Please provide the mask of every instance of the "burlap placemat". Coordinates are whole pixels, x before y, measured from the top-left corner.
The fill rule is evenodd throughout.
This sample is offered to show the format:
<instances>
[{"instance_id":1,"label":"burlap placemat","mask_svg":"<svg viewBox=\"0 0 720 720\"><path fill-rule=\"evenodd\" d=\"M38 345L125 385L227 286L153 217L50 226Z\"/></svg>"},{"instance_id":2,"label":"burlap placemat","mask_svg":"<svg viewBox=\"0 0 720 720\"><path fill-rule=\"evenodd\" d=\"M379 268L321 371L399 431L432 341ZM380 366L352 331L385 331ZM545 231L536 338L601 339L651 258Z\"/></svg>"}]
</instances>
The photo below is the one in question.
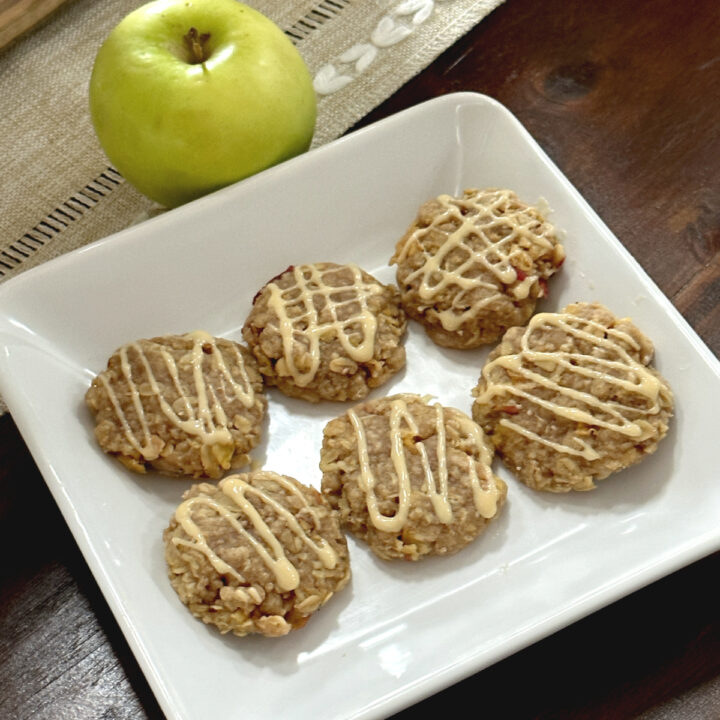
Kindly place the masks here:
<instances>
[{"instance_id":1,"label":"burlap placemat","mask_svg":"<svg viewBox=\"0 0 720 720\"><path fill-rule=\"evenodd\" d=\"M0 283L29 268L128 226L157 210L150 201L135 190L111 167L94 136L87 105L87 86L95 54L109 30L125 15L145 0L73 0L49 19L44 25L0 54L0 97L5 101L0 134ZM318 120L313 145L318 146L336 138L405 83L504 0L251 0L247 3L273 19L291 38L309 66L318 96ZM6 411L0 398L0 413Z\"/></svg>"}]
</instances>

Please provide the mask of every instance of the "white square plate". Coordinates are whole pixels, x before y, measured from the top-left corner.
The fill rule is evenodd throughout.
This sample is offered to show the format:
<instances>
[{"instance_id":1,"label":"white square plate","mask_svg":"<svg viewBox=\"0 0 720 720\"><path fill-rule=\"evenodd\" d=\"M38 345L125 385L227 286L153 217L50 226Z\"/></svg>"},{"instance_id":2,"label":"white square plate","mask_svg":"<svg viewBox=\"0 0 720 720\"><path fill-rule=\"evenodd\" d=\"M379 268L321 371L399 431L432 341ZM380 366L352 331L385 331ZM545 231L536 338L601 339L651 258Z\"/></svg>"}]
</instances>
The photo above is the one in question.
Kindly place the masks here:
<instances>
[{"instance_id":1,"label":"white square plate","mask_svg":"<svg viewBox=\"0 0 720 720\"><path fill-rule=\"evenodd\" d=\"M720 364L609 230L509 112L488 97L463 92L427 102L236 185L48 263L0 286L0 390L167 716L185 720L286 717L290 706L294 718L355 718L382 718L492 663L644 585L720 548L720 494L715 459L720 401ZM255 293L267 280L291 264L325 260L357 263L387 283L395 276L387 264L395 244L425 199L475 186L508 186L527 202L548 201L551 221L564 231L568 259L542 309L558 309L575 300L601 301L621 316L629 315L656 342L656 365L674 387L677 406L670 433L653 457L605 481L593 493L559 497L531 492L498 467L510 486L507 506L488 532L456 556L413 564L382 563L351 539L352 583L302 629L282 639L223 637L190 616L166 580L161 533L189 482L132 474L98 450L82 397L115 348L132 339L199 329L237 339ZM322 426L346 406L328 403L313 407L272 392L264 444L253 455L267 467L319 487L318 463ZM422 391L466 412L487 350L459 352L436 348L413 323L407 338L408 364L405 372L373 394Z\"/></svg>"}]
</instances>

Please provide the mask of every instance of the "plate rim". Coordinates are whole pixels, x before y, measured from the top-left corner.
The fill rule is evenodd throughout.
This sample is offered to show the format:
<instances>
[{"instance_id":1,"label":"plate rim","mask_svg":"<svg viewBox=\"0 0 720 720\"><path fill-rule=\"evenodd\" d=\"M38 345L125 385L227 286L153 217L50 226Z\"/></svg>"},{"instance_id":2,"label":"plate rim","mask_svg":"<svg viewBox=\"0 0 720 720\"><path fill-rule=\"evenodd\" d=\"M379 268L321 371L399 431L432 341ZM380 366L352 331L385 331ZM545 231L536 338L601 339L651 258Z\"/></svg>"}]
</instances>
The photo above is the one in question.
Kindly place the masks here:
<instances>
[{"instance_id":1,"label":"plate rim","mask_svg":"<svg viewBox=\"0 0 720 720\"><path fill-rule=\"evenodd\" d=\"M642 573L606 588L577 603L570 613L566 610L551 621L545 620L532 632L527 629L485 663L480 658L494 654L484 649L458 663L440 669L429 676L404 686L393 697L381 699L376 706L368 706L347 718L370 718L381 712L395 712L477 672L637 590L715 551L720 549L720 527L701 536L647 565ZM196 213L216 198L244 192L243 188L258 182L272 183L274 178L303 164L311 156L317 163L336 149L394 124L412 121L412 117L449 103L456 105L482 103L492 105L515 124L562 182L565 189L582 208L585 213L608 237L648 285L657 291L656 299L671 316L673 322L720 379L720 362L702 339L627 249L607 227L595 211L538 144L513 113L493 98L472 91L447 94L416 104L242 182L146 221L148 230L155 224L181 221L185 213ZM158 670L131 618L126 612L111 576L98 557L79 517L30 425L28 411L16 397L8 372L0 374L0 386L11 414L92 573L163 711L170 717L181 718L183 714L168 691L171 684ZM0 337L6 330L3 300L28 283L37 283L60 272L81 254L101 252L103 248L133 234L138 226L131 226L36 266L0 284Z\"/></svg>"}]
</instances>

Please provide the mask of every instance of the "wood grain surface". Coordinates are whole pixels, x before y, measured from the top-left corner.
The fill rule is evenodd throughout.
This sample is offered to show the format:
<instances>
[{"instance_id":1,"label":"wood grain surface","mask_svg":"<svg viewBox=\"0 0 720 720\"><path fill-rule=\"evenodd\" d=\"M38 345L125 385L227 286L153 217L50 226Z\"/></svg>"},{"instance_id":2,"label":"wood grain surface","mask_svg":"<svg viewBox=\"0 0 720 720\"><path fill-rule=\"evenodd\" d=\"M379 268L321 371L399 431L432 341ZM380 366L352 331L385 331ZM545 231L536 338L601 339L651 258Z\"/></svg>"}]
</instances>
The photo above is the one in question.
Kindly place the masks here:
<instances>
[{"instance_id":1,"label":"wood grain surface","mask_svg":"<svg viewBox=\"0 0 720 720\"><path fill-rule=\"evenodd\" d=\"M361 123L366 124L421 101L452 91L471 90L487 93L506 105L522 122L717 355L720 351L720 10L717 0L682 3L672 0L586 2L582 0L509 0ZM404 720L422 711L446 714L468 705L474 713L518 720L537 718L680 720L720 718L720 600L716 581L720 571L720 554L716 553L606 608L396 716ZM0 419L0 546L3 550L0 578L0 718L155 719L163 715L9 415Z\"/></svg>"},{"instance_id":2,"label":"wood grain surface","mask_svg":"<svg viewBox=\"0 0 720 720\"><path fill-rule=\"evenodd\" d=\"M36 27L69 0L0 0L0 51L27 32Z\"/></svg>"}]
</instances>

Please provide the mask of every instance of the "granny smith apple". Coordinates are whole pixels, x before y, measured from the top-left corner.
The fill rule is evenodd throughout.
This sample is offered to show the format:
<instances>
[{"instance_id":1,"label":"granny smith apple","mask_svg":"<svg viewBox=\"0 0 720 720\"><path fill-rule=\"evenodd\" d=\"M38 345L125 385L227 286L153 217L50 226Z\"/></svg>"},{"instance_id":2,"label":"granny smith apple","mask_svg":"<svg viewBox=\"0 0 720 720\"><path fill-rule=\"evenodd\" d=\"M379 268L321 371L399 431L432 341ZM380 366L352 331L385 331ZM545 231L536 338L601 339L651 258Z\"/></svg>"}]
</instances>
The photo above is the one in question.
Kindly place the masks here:
<instances>
[{"instance_id":1,"label":"granny smith apple","mask_svg":"<svg viewBox=\"0 0 720 720\"><path fill-rule=\"evenodd\" d=\"M175 207L308 150L316 122L316 99L307 65L289 39L269 18L236 0L155 0L129 14L112 30L96 56L89 87L91 118L102 148L118 171L143 194L166 207Z\"/></svg>"}]
</instances>

